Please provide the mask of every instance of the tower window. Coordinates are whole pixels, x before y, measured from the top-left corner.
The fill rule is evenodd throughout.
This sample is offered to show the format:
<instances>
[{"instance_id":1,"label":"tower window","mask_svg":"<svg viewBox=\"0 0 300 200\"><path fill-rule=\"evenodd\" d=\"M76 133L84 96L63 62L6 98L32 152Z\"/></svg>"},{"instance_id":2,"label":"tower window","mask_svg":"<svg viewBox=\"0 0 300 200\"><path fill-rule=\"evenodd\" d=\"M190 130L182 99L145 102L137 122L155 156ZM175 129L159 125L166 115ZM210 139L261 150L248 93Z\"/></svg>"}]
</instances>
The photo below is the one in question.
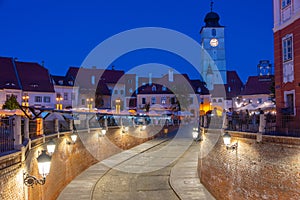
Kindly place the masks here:
<instances>
[{"instance_id":1,"label":"tower window","mask_svg":"<svg viewBox=\"0 0 300 200\"><path fill-rule=\"evenodd\" d=\"M215 37L216 35L216 29L212 29L212 36Z\"/></svg>"}]
</instances>

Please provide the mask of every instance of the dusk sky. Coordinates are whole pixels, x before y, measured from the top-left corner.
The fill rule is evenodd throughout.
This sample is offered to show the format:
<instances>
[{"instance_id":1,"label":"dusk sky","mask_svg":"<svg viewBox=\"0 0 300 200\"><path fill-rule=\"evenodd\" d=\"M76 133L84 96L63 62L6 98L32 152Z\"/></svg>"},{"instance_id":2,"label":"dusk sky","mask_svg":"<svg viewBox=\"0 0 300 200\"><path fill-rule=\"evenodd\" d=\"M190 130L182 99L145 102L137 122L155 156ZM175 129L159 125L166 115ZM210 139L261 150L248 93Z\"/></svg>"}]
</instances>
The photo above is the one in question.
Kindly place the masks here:
<instances>
[{"instance_id":1,"label":"dusk sky","mask_svg":"<svg viewBox=\"0 0 300 200\"><path fill-rule=\"evenodd\" d=\"M161 27L175 30L187 35L200 43L200 36L199 32L204 23L204 17L210 10L210 0L175 0L111 0L107 1L101 0L72 1L68 0L30 0L26 1L16 0L0 0L0 25L1 29L0 46L0 56L17 57L20 61L45 62L45 66L49 69L51 74L64 76L69 66L79 66L91 50L104 40L120 32L139 27ZM220 16L220 24L226 27L226 54L228 70L237 70L244 83L249 75L256 75L259 60L270 60L273 64L273 16L271 0L253 0L249 1L239 0L215 0L214 9ZM116 69L127 70L131 67L154 62L182 69L181 73L188 73L192 78L196 78L186 61L170 53L157 50L145 50L131 53L118 59L113 63Z\"/></svg>"}]
</instances>

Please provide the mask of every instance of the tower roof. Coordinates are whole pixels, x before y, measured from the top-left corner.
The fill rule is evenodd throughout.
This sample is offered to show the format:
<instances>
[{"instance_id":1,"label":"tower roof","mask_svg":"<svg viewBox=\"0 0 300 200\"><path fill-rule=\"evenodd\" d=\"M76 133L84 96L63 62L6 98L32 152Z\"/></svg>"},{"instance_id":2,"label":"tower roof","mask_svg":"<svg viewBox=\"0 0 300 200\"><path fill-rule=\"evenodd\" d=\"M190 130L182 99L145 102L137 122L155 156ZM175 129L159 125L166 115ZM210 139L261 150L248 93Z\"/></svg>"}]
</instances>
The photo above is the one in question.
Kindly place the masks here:
<instances>
[{"instance_id":1,"label":"tower roof","mask_svg":"<svg viewBox=\"0 0 300 200\"><path fill-rule=\"evenodd\" d=\"M206 23L205 27L222 27L219 23L220 18L218 14L212 11L208 13L205 18L204 21Z\"/></svg>"}]
</instances>

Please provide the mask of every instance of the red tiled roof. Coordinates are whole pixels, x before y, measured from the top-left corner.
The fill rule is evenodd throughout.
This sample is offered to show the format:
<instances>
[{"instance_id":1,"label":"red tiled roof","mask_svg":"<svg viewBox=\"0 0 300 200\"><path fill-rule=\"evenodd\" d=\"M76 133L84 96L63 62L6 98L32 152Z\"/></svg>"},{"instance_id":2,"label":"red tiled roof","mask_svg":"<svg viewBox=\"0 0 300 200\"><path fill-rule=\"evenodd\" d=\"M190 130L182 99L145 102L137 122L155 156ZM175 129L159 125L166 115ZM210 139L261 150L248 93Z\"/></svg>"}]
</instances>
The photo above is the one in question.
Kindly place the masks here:
<instances>
[{"instance_id":1,"label":"red tiled roof","mask_svg":"<svg viewBox=\"0 0 300 200\"><path fill-rule=\"evenodd\" d=\"M250 76L247 81L245 87L244 91L240 94L243 95L247 95L264 94L271 94L270 87L271 89L272 83L272 76Z\"/></svg>"},{"instance_id":2,"label":"red tiled roof","mask_svg":"<svg viewBox=\"0 0 300 200\"><path fill-rule=\"evenodd\" d=\"M66 77L71 77L75 79L78 86L82 88L93 88L96 86L92 84L91 79L92 76L95 76L95 82L100 81L100 80L105 82L103 83L117 83L124 74L124 71L116 70L108 70L93 68L86 68L70 67L68 71L67 72ZM77 77L78 73L80 75Z\"/></svg>"},{"instance_id":3,"label":"red tiled roof","mask_svg":"<svg viewBox=\"0 0 300 200\"><path fill-rule=\"evenodd\" d=\"M223 97L229 99L230 99L239 95L242 91L244 86L236 71L227 71L227 84L216 84L215 83L214 88L211 92L212 96L215 97Z\"/></svg>"},{"instance_id":4,"label":"red tiled roof","mask_svg":"<svg viewBox=\"0 0 300 200\"><path fill-rule=\"evenodd\" d=\"M48 71L47 69L37 63L25 62L15 62L17 71L18 73L21 84L24 91L46 92L54 92L54 88Z\"/></svg>"},{"instance_id":5,"label":"red tiled roof","mask_svg":"<svg viewBox=\"0 0 300 200\"><path fill-rule=\"evenodd\" d=\"M0 89L21 89L21 87L18 81L18 77L17 76L12 58L0 57L0 72L1 70L0 77Z\"/></svg>"}]
</instances>

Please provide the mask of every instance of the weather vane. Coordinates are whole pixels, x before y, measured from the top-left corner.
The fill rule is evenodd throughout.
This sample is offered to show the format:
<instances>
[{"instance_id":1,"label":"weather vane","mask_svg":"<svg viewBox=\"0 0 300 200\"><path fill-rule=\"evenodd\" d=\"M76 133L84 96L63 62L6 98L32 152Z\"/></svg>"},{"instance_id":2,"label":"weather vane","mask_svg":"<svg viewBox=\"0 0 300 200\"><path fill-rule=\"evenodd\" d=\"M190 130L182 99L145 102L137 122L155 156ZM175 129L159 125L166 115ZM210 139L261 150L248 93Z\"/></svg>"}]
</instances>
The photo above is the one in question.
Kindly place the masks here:
<instances>
[{"instance_id":1,"label":"weather vane","mask_svg":"<svg viewBox=\"0 0 300 200\"><path fill-rule=\"evenodd\" d=\"M213 10L213 4L214 4L213 0L211 0L211 5L210 3L211 9L211 13Z\"/></svg>"}]
</instances>

